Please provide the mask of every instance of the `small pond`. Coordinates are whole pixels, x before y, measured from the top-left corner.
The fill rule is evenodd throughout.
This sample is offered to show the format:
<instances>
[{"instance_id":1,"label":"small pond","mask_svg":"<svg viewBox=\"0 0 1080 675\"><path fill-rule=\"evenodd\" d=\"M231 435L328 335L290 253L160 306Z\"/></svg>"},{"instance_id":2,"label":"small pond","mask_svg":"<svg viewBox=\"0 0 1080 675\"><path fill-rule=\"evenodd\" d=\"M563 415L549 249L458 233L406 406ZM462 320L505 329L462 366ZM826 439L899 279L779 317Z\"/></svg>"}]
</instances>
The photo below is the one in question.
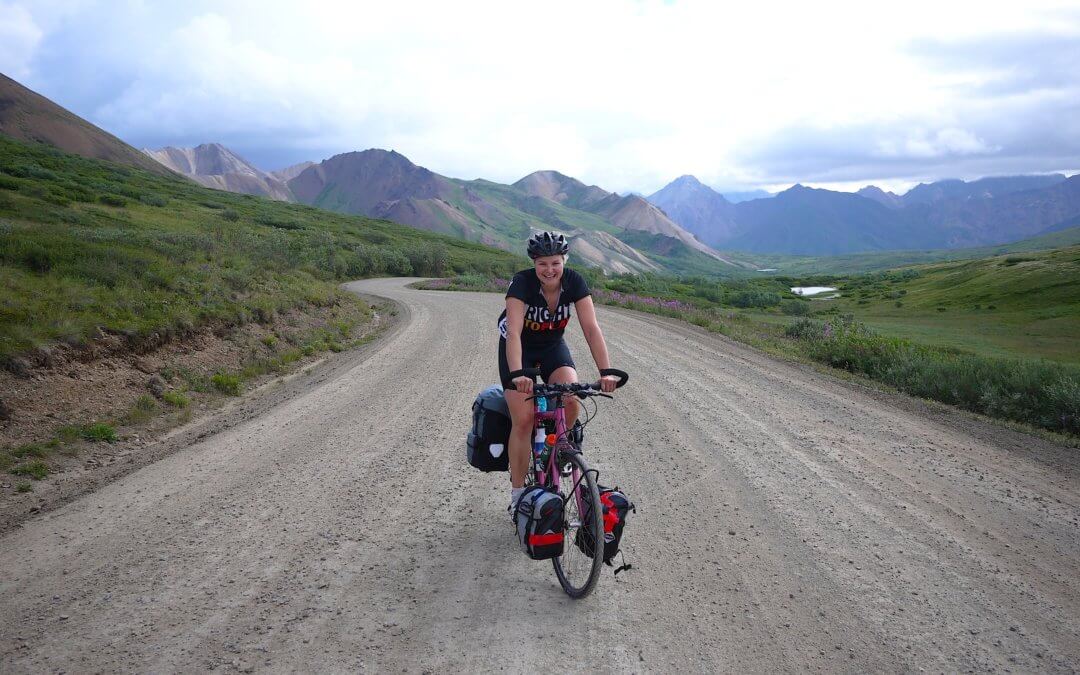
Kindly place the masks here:
<instances>
[{"instance_id":1,"label":"small pond","mask_svg":"<svg viewBox=\"0 0 1080 675\"><path fill-rule=\"evenodd\" d=\"M797 295L808 296L838 290L834 287L816 286L809 287L792 287L791 292Z\"/></svg>"}]
</instances>

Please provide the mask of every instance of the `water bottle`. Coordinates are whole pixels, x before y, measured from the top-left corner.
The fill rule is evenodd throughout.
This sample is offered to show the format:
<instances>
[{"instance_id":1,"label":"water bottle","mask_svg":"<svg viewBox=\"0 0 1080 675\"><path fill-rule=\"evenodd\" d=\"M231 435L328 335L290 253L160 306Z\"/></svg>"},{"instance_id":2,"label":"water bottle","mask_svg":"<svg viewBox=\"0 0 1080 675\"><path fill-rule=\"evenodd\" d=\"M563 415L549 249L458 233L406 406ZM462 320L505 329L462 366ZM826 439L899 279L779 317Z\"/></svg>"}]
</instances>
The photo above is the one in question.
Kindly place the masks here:
<instances>
[{"instance_id":1,"label":"water bottle","mask_svg":"<svg viewBox=\"0 0 1080 675\"><path fill-rule=\"evenodd\" d=\"M534 448L533 446L534 455L537 459L541 456L546 438L544 428L541 426L536 430L534 438Z\"/></svg>"},{"instance_id":2,"label":"water bottle","mask_svg":"<svg viewBox=\"0 0 1080 675\"><path fill-rule=\"evenodd\" d=\"M547 412L547 400L546 396L540 396L536 398L536 408L538 412Z\"/></svg>"},{"instance_id":3,"label":"water bottle","mask_svg":"<svg viewBox=\"0 0 1080 675\"><path fill-rule=\"evenodd\" d=\"M553 449L556 443L556 434L546 434L540 455L540 465L546 467L548 463L552 449Z\"/></svg>"}]
</instances>

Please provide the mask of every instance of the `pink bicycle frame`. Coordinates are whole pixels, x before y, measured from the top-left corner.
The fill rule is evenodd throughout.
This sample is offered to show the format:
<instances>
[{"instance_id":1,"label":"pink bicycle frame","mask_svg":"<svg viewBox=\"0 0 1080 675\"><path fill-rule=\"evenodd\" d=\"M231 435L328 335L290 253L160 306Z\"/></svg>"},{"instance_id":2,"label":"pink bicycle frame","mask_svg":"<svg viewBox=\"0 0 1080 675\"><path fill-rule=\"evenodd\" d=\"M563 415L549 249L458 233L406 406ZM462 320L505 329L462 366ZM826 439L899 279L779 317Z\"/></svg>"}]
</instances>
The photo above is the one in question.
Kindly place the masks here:
<instances>
[{"instance_id":1,"label":"pink bicycle frame","mask_svg":"<svg viewBox=\"0 0 1080 675\"><path fill-rule=\"evenodd\" d=\"M558 463L559 448L565 444L568 433L562 397L570 394L562 394L562 396L552 395L548 396L549 401L558 401L555 411L539 412L534 401L534 411L535 417L534 430L542 428L545 421L554 421L555 427L556 445L549 454L547 466L538 466L534 445L530 445L531 460L537 484L559 491L561 474ZM572 470L573 485L577 486L581 480L580 471L575 463ZM578 503L578 513L582 513L583 503L580 495L575 489L575 498Z\"/></svg>"}]
</instances>

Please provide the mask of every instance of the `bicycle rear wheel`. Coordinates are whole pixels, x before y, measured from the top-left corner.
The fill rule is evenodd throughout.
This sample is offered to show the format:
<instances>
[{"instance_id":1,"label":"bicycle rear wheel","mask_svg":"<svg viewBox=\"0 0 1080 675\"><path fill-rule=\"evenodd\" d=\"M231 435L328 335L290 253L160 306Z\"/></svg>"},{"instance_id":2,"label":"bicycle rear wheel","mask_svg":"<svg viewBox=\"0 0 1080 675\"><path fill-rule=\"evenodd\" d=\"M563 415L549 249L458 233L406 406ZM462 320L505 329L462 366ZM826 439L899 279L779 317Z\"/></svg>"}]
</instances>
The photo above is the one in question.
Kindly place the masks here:
<instances>
[{"instance_id":1,"label":"bicycle rear wheel","mask_svg":"<svg viewBox=\"0 0 1080 675\"><path fill-rule=\"evenodd\" d=\"M557 577L565 592L573 598L583 598L593 590L601 570L604 543L601 505L595 472L591 470L583 456L578 451L565 456L563 465L570 463L581 478L577 491L583 508L579 508L579 501L572 492L564 495L564 525L565 541L563 554L552 560ZM569 491L574 486L571 477L564 477L561 486Z\"/></svg>"}]
</instances>

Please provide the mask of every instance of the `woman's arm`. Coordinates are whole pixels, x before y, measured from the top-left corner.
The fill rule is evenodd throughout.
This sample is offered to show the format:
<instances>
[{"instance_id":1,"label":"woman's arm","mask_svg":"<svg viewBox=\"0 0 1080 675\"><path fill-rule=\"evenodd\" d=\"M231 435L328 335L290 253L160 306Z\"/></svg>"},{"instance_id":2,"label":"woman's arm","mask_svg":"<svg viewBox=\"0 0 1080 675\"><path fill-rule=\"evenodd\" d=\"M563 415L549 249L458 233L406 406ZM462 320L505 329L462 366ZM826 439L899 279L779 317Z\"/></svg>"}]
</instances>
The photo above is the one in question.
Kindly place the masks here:
<instances>
[{"instance_id":1,"label":"woman's arm","mask_svg":"<svg viewBox=\"0 0 1080 675\"><path fill-rule=\"evenodd\" d=\"M606 369L611 367L605 339L597 321L593 302L591 296L586 296L574 304L576 308L583 333L598 369ZM605 392L613 391L618 380L616 376L602 376L601 381L602 387Z\"/></svg>"},{"instance_id":2,"label":"woman's arm","mask_svg":"<svg viewBox=\"0 0 1080 675\"><path fill-rule=\"evenodd\" d=\"M525 312L525 304L522 300L511 297L506 297L506 356L508 366L511 372L522 370L522 355L521 334L523 329ZM517 390L527 393L531 393L532 378L521 376L513 380Z\"/></svg>"}]
</instances>

